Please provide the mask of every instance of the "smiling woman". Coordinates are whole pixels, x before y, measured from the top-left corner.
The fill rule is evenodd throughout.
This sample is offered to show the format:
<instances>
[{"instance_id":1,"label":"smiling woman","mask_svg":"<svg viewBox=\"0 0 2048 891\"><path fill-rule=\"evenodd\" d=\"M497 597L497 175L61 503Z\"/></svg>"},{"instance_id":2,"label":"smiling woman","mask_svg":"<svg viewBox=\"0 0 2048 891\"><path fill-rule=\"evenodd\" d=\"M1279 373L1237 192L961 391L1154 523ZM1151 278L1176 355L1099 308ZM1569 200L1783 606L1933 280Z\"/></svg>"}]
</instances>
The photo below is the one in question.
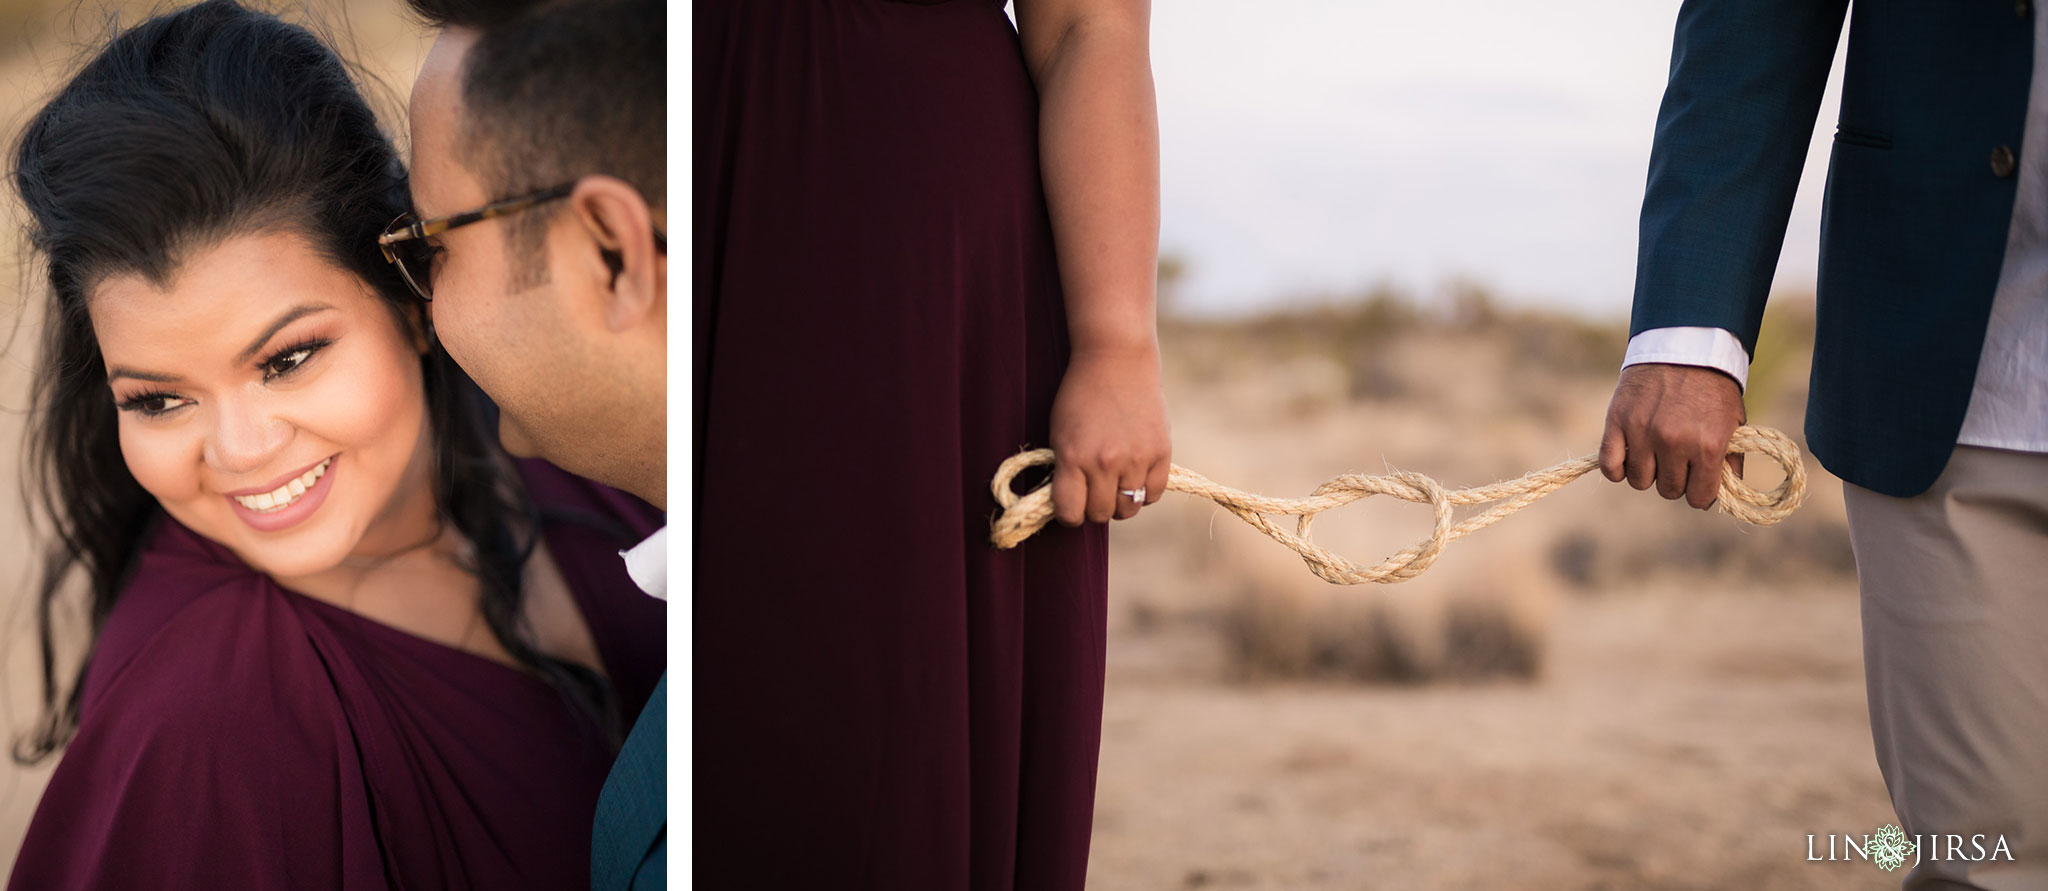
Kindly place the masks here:
<instances>
[{"instance_id":1,"label":"smiling woman","mask_svg":"<svg viewBox=\"0 0 2048 891\"><path fill-rule=\"evenodd\" d=\"M416 312L397 313L359 277L329 261L296 232L272 231L232 237L189 258L175 276L160 286L137 273L110 276L93 290L89 315L109 375L124 463L140 485L179 523L228 547L250 565L306 593L345 591L354 571L340 562L351 553L390 553L435 537L437 522L420 355L429 351ZM348 481L330 496L336 476Z\"/></svg>"},{"instance_id":2,"label":"smiling woman","mask_svg":"<svg viewBox=\"0 0 2048 891\"><path fill-rule=\"evenodd\" d=\"M661 674L662 606L637 592L616 554L661 524L648 505L537 462L514 462L488 435L490 408L439 345L421 307L375 247L376 233L406 206L404 171L339 59L304 30L222 0L152 18L114 38L28 122L15 151L14 177L50 287L28 447L43 512L56 537L39 590L45 718L15 754L30 763L64 751L15 866L10 888L181 888L588 887L589 824L617 739ZM83 576L94 646L68 685L51 650L53 615Z\"/></svg>"}]
</instances>

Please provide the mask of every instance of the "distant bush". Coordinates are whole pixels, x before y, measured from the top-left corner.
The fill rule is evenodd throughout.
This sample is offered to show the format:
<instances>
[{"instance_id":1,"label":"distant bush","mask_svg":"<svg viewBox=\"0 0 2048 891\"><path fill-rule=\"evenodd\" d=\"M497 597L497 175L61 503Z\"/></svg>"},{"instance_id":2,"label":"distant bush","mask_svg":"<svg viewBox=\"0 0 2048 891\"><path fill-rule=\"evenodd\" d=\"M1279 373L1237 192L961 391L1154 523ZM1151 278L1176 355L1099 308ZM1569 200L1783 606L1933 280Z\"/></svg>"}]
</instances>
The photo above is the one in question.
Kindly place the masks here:
<instances>
[{"instance_id":1,"label":"distant bush","mask_svg":"<svg viewBox=\"0 0 2048 891\"><path fill-rule=\"evenodd\" d=\"M1316 579L1277 546L1253 559L1233 561L1223 569L1236 594L1219 616L1235 675L1243 679L1318 679L1405 684L1533 678L1541 673L1552 594L1541 568L1509 560L1496 563L1492 573L1439 585L1420 580L1389 586L1333 586Z\"/></svg>"},{"instance_id":2,"label":"distant bush","mask_svg":"<svg viewBox=\"0 0 2048 891\"><path fill-rule=\"evenodd\" d=\"M1626 347L1626 326L1620 322L1596 320L1558 311L1502 308L1488 289L1470 282L1455 282L1436 300L1425 302L1390 284L1379 284L1357 295L1335 297L1282 307L1244 317L1215 319L1162 318L1162 337L1170 351L1194 365L1189 371L1197 381L1232 375L1246 362L1269 363L1303 355L1327 357L1349 370L1351 397L1363 401L1387 401L1411 396L1413 390L1391 366L1397 343L1435 337L1496 338L1518 369L1567 375L1612 374L1618 369ZM1434 373L1455 373L1457 368L1444 368Z\"/></svg>"}]
</instances>

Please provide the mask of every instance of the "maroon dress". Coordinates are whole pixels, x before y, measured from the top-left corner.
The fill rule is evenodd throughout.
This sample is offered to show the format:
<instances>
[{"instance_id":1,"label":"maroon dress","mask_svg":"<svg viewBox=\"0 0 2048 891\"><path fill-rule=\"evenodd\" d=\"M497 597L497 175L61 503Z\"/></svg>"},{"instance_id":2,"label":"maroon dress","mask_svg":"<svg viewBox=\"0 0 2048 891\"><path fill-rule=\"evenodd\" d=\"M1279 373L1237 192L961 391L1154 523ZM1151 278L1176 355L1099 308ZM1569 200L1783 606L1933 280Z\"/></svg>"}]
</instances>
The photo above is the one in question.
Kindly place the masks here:
<instances>
[{"instance_id":1,"label":"maroon dress","mask_svg":"<svg viewBox=\"0 0 2048 891\"><path fill-rule=\"evenodd\" d=\"M1079 889L1090 837L1103 690L1106 565L1105 526L1051 527L1013 552L989 546L990 477L1005 456L1048 443L1050 409L1068 357L1066 322L1038 161L1037 102L1014 29L997 0L910 4L880 0L700 0L695 6L694 562L693 849L697 887L764 889Z\"/></svg>"},{"instance_id":2,"label":"maroon dress","mask_svg":"<svg viewBox=\"0 0 2048 891\"><path fill-rule=\"evenodd\" d=\"M604 731L542 680L503 664L411 634L276 585L219 545L166 517L158 525L90 657L80 725L39 804L9 884L16 891L59 889L588 889L592 814L613 756ZM542 510L566 517L545 525L545 540L583 613L630 723L663 671L663 603L643 595L627 576L617 552L660 525L660 515L636 500L536 462L522 462L523 475Z\"/></svg>"}]
</instances>

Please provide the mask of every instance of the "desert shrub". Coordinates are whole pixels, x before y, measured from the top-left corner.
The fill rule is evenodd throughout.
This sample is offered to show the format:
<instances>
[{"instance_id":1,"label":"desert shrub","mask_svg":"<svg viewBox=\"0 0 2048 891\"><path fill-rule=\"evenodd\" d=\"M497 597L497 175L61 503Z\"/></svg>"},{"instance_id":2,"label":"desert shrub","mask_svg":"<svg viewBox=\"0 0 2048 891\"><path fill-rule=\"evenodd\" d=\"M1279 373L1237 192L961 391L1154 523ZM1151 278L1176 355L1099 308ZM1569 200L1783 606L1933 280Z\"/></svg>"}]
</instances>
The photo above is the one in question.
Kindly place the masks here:
<instances>
[{"instance_id":1,"label":"desert shrub","mask_svg":"<svg viewBox=\"0 0 2048 891\"><path fill-rule=\"evenodd\" d=\"M1217 616L1235 676L1245 680L1303 679L1400 684L1532 678L1541 672L1552 595L1544 577L1511 568L1442 584L1426 584L1427 577L1392 586L1333 586L1318 580L1296 564L1284 574L1278 562L1263 558L1255 562L1233 561L1226 571L1235 582L1233 597Z\"/></svg>"}]
</instances>

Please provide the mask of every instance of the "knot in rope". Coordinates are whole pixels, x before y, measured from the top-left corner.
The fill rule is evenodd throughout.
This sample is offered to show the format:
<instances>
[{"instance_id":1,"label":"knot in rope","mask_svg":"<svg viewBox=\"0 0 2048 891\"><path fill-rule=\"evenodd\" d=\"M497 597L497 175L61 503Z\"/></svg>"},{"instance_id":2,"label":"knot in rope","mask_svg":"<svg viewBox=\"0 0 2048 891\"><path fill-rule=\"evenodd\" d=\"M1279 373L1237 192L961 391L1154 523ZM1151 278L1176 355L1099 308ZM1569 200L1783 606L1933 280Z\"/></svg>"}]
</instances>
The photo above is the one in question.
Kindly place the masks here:
<instances>
[{"instance_id":1,"label":"knot in rope","mask_svg":"<svg viewBox=\"0 0 2048 891\"><path fill-rule=\"evenodd\" d=\"M1172 465L1167 489L1207 498L1301 555L1313 574L1333 584L1392 583L1412 579L1430 568L1449 544L1518 511L1599 466L1597 455L1586 455L1508 481L1450 491L1428 476L1404 470L1382 475L1346 474L1321 483L1306 499L1273 498L1224 486L1180 465ZM1314 543L1310 533L1317 514L1375 495L1387 495L1404 501L1430 505L1435 519L1430 537L1365 568ZM1785 434L1772 428L1742 426L1732 434L1727 452L1768 457L1784 468L1784 481L1766 493L1755 490L1723 463L1720 494L1712 509L1753 525L1774 525L1796 510L1806 497L1806 478L1799 448ZM1014 548L1051 521L1053 512L1049 483L1020 495L1011 487L1015 477L1029 467L1054 464L1053 449L1026 450L1002 462L990 487L1003 512L992 521L991 541L998 549ZM1454 520L1455 507L1500 502L1459 522ZM1274 522L1271 515L1298 517L1292 532Z\"/></svg>"}]
</instances>

